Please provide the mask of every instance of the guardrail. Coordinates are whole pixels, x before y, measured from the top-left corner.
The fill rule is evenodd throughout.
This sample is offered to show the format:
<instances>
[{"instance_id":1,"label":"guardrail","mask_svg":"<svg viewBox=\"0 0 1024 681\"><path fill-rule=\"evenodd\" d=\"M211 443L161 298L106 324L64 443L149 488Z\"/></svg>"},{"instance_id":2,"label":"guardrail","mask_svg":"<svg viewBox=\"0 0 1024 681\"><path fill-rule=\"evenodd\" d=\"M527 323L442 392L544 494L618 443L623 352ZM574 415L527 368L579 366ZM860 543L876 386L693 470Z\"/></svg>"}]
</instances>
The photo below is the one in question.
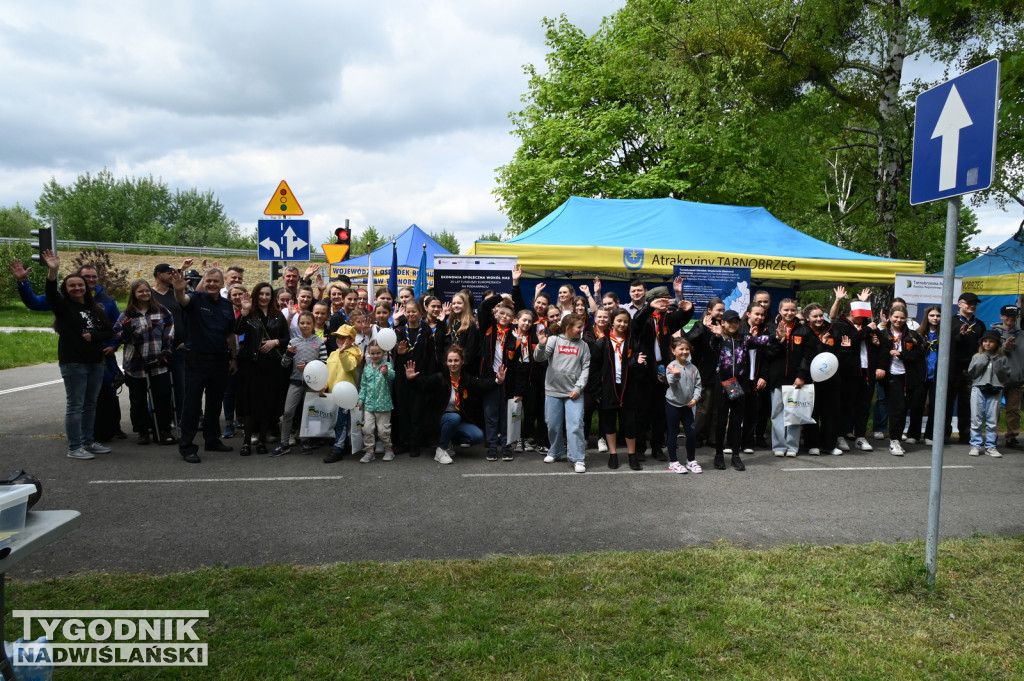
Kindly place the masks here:
<instances>
[{"instance_id":1,"label":"guardrail","mask_svg":"<svg viewBox=\"0 0 1024 681\"><path fill-rule=\"evenodd\" d=\"M57 249L101 249L107 251L118 251L122 252L135 251L154 251L162 253L168 253L189 255L212 256L236 255L250 257L256 257L256 247L249 249L235 249L202 247L180 246L161 244L137 244L106 242L94 242L57 239ZM0 237L0 243L31 242L31 238L20 238Z\"/></svg>"}]
</instances>

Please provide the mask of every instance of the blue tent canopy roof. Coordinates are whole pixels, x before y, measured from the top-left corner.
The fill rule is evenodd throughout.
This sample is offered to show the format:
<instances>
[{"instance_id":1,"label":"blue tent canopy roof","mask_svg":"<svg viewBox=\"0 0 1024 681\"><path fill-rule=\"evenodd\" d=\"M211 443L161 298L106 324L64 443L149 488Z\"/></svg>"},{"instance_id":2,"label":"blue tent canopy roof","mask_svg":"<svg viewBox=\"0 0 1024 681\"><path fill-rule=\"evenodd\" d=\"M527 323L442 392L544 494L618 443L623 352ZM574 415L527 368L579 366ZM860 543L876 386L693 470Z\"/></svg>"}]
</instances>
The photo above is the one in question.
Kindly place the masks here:
<instances>
[{"instance_id":1,"label":"blue tent canopy roof","mask_svg":"<svg viewBox=\"0 0 1024 681\"><path fill-rule=\"evenodd\" d=\"M888 260L844 249L813 238L783 223L763 207L741 207L691 202L674 199L591 199L573 196L528 230L504 242L509 244L538 245L621 247L626 244L636 248L668 248L691 251L727 251L732 253L781 257L793 257L851 260Z\"/></svg>"},{"instance_id":2,"label":"blue tent canopy roof","mask_svg":"<svg viewBox=\"0 0 1024 681\"><path fill-rule=\"evenodd\" d=\"M975 277L994 276L1006 274L1015 274L1024 269L1024 244L1011 237L990 251L968 262L956 267L956 275L964 277Z\"/></svg>"},{"instance_id":3,"label":"blue tent canopy roof","mask_svg":"<svg viewBox=\"0 0 1024 681\"><path fill-rule=\"evenodd\" d=\"M428 266L432 266L434 255L452 255L449 251L445 249L415 224L412 225L395 238L397 251L397 260L399 267L408 267L419 268L424 244L427 246L426 250ZM392 243L389 241L371 253L374 268L390 267L392 260ZM361 255L338 264L346 267L368 267L368 255Z\"/></svg>"}]
</instances>

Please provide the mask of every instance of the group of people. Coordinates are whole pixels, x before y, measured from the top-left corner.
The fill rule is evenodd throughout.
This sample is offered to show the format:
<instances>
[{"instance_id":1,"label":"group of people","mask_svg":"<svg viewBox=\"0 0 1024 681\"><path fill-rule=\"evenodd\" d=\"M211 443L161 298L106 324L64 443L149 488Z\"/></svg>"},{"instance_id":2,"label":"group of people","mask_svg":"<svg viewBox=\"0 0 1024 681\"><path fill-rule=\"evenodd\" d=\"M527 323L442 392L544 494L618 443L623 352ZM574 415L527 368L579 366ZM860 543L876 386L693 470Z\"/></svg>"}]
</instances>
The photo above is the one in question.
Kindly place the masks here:
<instances>
[{"instance_id":1,"label":"group of people","mask_svg":"<svg viewBox=\"0 0 1024 681\"><path fill-rule=\"evenodd\" d=\"M184 461L200 463L198 434L206 452L234 451L224 440L241 435L240 455L313 452L319 442L298 432L303 402L311 391L302 373L311 361L325 361L329 375L321 396L347 381L359 395L355 410L340 409L325 462L334 463L350 455L364 463L432 450L439 464L452 464L455 448L483 444L487 460L513 460L517 453L535 451L549 464L567 458L576 472L586 472L588 440L594 438L608 468L617 469L623 452L630 469L640 470L649 455L678 473L702 473L695 450L712 447L714 468L746 470L742 456L764 448L780 457L874 450L868 436L888 439L888 452L901 457L907 445L932 443L923 423L941 419L948 439L956 412L960 442L971 445L970 454L1000 456L996 439L1000 406L1006 398L1006 446L1017 447L1024 350L1019 347L1018 307L1004 306L1001 323L988 330L975 316L977 296L963 293L954 319L944 323L939 307L928 308L919 327L900 300L874 315L866 288L852 302L838 286L830 310L815 302L800 309L793 298L773 303L767 291L756 291L745 310L727 309L723 300L711 299L699 320L680 280L648 290L641 280L630 282L628 302L594 287L562 285L553 299L539 283L526 303L515 267L511 294L485 293L479 301L466 289L446 301L411 290L358 289L345 280L323 283L314 264L302 275L296 267L286 268L281 289L262 282L247 288L242 267L210 268L191 281L186 273L194 262L156 266L152 281L134 280L123 313L103 307L94 283L77 271L58 284L59 257L46 251L48 272L45 302L54 315L67 400L65 425L70 458L85 459L109 450L92 431L105 359L121 347L132 425L140 443L176 444ZM826 351L838 358L838 369L829 379L815 381L811 423L794 423L786 405L811 382L811 361ZM939 337L950 333L953 342L947 414L934 415ZM27 282L19 262L13 271L21 289ZM681 426L685 434L685 455L676 448Z\"/></svg>"}]
</instances>

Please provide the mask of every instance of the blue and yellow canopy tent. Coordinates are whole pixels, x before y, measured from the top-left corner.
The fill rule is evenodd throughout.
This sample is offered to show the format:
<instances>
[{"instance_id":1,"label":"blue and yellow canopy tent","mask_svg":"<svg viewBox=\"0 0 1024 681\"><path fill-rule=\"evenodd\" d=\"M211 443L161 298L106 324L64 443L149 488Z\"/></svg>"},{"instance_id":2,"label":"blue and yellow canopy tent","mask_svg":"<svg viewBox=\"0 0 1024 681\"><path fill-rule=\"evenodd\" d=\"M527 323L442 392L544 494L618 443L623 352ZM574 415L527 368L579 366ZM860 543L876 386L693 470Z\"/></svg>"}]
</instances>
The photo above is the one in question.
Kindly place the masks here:
<instances>
[{"instance_id":1,"label":"blue and yellow canopy tent","mask_svg":"<svg viewBox=\"0 0 1024 681\"><path fill-rule=\"evenodd\" d=\"M372 262L375 288L387 287L393 260L397 262L397 282L399 287L415 286L418 272L423 256L425 244L428 267L427 276L427 285L432 287L434 255L452 255L449 251L439 244L415 224L414 223L394 239L394 254L391 240L370 253L340 262L331 264L330 271L332 278L342 274L349 276L353 283L366 284L368 269Z\"/></svg>"},{"instance_id":2,"label":"blue and yellow canopy tent","mask_svg":"<svg viewBox=\"0 0 1024 681\"><path fill-rule=\"evenodd\" d=\"M1010 304L1019 304L1024 290L1024 244L1012 237L975 259L957 267L955 271L956 276L963 277L962 290L974 292L981 299L976 313L987 325L1000 321L999 311L1002 306Z\"/></svg>"},{"instance_id":3,"label":"blue and yellow canopy tent","mask_svg":"<svg viewBox=\"0 0 1024 681\"><path fill-rule=\"evenodd\" d=\"M754 285L790 289L808 289L836 285L892 285L897 273L924 273L924 261L896 260L861 254L820 241L781 222L764 208L706 204L670 199L593 199L572 197L532 227L506 242L476 241L467 254L517 257L525 275L543 279L585 279L597 275L622 279L664 280L672 275L674 265L749 267Z\"/></svg>"}]
</instances>

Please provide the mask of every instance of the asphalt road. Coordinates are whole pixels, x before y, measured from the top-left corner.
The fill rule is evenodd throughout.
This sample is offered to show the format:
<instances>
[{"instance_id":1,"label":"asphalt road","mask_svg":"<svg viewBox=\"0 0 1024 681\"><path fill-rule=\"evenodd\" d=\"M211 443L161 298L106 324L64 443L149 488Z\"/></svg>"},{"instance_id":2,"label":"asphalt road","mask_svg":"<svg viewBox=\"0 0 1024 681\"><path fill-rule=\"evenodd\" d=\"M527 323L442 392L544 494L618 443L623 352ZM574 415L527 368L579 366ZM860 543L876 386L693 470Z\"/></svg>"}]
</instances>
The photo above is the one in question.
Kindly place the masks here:
<instances>
[{"instance_id":1,"label":"asphalt road","mask_svg":"<svg viewBox=\"0 0 1024 681\"><path fill-rule=\"evenodd\" d=\"M205 454L201 465L183 463L174 447L138 446L131 440L114 442L114 452L88 461L69 460L63 433L64 394L56 364L0 371L0 450L5 469L25 468L43 479L44 495L38 509L79 509L84 519L79 529L20 565L11 576L29 580L91 571L169 573L210 565L323 564L337 561L472 558L495 554L528 554L615 550L669 549L726 540L753 547L793 543L834 544L921 539L926 536L930 449L913 445L902 459L882 451L780 460L763 451L746 458L747 472L712 470L710 449L697 450L704 474L676 475L650 460L644 472L605 469L603 455L588 453L589 473L573 474L567 463L543 464L536 454L519 455L514 462L485 462L481 449L458 450L454 465L438 466L430 455L362 465L351 459L331 465L321 463L322 449L308 457L296 452L277 459L233 453ZM1024 507L1021 503L1024 453L1004 450L1005 458L967 457L967 447L951 446L945 451L941 537L1024 534ZM123 426L128 431L127 397L122 395Z\"/></svg>"}]
</instances>

